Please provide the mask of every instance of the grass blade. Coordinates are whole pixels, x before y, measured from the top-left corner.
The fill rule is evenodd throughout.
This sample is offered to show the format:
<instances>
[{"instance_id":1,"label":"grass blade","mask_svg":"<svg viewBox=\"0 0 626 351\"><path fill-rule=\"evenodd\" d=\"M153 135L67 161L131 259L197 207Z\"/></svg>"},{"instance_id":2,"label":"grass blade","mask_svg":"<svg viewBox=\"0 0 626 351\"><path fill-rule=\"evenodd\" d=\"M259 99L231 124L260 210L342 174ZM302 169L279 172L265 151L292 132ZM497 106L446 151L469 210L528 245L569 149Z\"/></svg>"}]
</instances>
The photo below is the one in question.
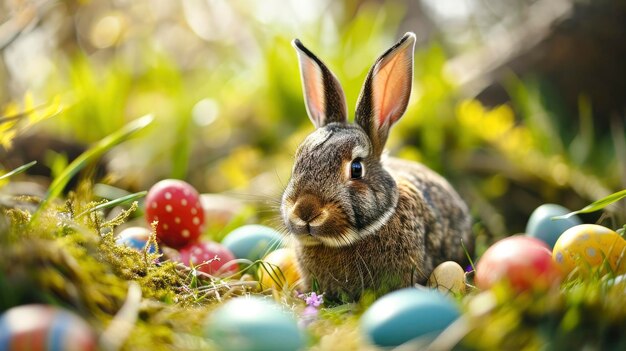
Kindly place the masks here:
<instances>
[{"instance_id":1,"label":"grass blade","mask_svg":"<svg viewBox=\"0 0 626 351\"><path fill-rule=\"evenodd\" d=\"M27 170L33 166L38 162L36 161L32 161L19 167L5 174L0 176L0 180L2 180L10 177L14 175L19 174Z\"/></svg>"},{"instance_id":2,"label":"grass blade","mask_svg":"<svg viewBox=\"0 0 626 351\"><path fill-rule=\"evenodd\" d=\"M71 178L87 165L100 157L111 148L127 139L132 135L148 126L153 120L153 115L146 115L135 120L129 123L117 131L99 141L69 164L52 182L45 197L40 206L41 209L50 201L59 196Z\"/></svg>"},{"instance_id":3,"label":"grass blade","mask_svg":"<svg viewBox=\"0 0 626 351\"><path fill-rule=\"evenodd\" d=\"M40 111L44 110L45 118L48 118L56 115L63 110L60 106L60 96L55 96L52 102L50 102L36 106L29 105L32 107L20 112L10 115L0 116L0 125L11 122L20 120ZM33 96L29 95L27 92L27 96ZM29 98L24 98L27 100Z\"/></svg>"},{"instance_id":4,"label":"grass blade","mask_svg":"<svg viewBox=\"0 0 626 351\"><path fill-rule=\"evenodd\" d=\"M0 125L6 123L11 122L15 120L20 120L18 119L22 118L28 114L26 113L20 113L20 114L9 116L4 116L0 117Z\"/></svg>"},{"instance_id":5,"label":"grass blade","mask_svg":"<svg viewBox=\"0 0 626 351\"><path fill-rule=\"evenodd\" d=\"M602 199L598 200L579 210L571 212L565 215L561 216L553 217L553 219L564 219L580 213L588 213L597 211L602 209L609 205L614 203L626 197L626 189L617 192L612 194Z\"/></svg>"},{"instance_id":6,"label":"grass blade","mask_svg":"<svg viewBox=\"0 0 626 351\"><path fill-rule=\"evenodd\" d=\"M0 116L0 125L6 123L14 121L19 120L26 117L30 114L36 111L45 107L46 107L46 105L42 105L34 108L11 115L4 116Z\"/></svg>"},{"instance_id":7,"label":"grass blade","mask_svg":"<svg viewBox=\"0 0 626 351\"><path fill-rule=\"evenodd\" d=\"M147 194L147 191L143 191L131 194L130 194L95 206L78 214L77 217L78 218L86 214L96 211L106 209L128 202L136 200L143 197Z\"/></svg>"}]
</instances>

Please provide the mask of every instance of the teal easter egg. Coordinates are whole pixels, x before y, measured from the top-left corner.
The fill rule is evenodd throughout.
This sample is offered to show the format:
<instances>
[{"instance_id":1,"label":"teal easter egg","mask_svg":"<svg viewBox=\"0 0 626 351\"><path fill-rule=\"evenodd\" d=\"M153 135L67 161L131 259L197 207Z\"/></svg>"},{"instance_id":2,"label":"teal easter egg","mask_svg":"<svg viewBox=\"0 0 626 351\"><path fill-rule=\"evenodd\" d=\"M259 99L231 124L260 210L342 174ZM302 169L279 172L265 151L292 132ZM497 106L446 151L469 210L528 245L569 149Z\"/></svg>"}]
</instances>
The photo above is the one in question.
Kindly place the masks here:
<instances>
[{"instance_id":1,"label":"teal easter egg","mask_svg":"<svg viewBox=\"0 0 626 351\"><path fill-rule=\"evenodd\" d=\"M552 220L553 217L565 215L573 211L571 211L564 207L556 204L544 204L535 209L528 220L526 228L526 233L528 236L535 237L545 242L552 249L560 235L569 228L578 225L583 223L578 216L574 215L568 218Z\"/></svg>"},{"instance_id":2,"label":"teal easter egg","mask_svg":"<svg viewBox=\"0 0 626 351\"><path fill-rule=\"evenodd\" d=\"M243 258L255 261L260 259L270 252L281 246L282 242L282 236L275 230L269 227L261 225L245 225L232 231L222 240L222 244L227 248L238 258Z\"/></svg>"},{"instance_id":3,"label":"teal easter egg","mask_svg":"<svg viewBox=\"0 0 626 351\"><path fill-rule=\"evenodd\" d=\"M224 351L285 351L298 350L304 347L305 340L297 325L296 319L291 312L283 309L276 302L258 297L242 297L233 299L218 308L209 316L205 325L205 336L216 344L217 348Z\"/></svg>"},{"instance_id":4,"label":"teal easter egg","mask_svg":"<svg viewBox=\"0 0 626 351\"><path fill-rule=\"evenodd\" d=\"M6 311L0 318L0 350L17 351L43 351L56 350L79 351L96 350L97 341L91 327L79 316L69 311L59 308L46 305L32 304L14 307Z\"/></svg>"},{"instance_id":5,"label":"teal easter egg","mask_svg":"<svg viewBox=\"0 0 626 351\"><path fill-rule=\"evenodd\" d=\"M413 288L406 288L385 295L376 301L363 315L360 322L361 328L370 341L377 345L385 347L396 346L419 337L435 337L459 317L460 313L455 303L451 300L437 291L433 290L420 290Z\"/></svg>"}]
</instances>

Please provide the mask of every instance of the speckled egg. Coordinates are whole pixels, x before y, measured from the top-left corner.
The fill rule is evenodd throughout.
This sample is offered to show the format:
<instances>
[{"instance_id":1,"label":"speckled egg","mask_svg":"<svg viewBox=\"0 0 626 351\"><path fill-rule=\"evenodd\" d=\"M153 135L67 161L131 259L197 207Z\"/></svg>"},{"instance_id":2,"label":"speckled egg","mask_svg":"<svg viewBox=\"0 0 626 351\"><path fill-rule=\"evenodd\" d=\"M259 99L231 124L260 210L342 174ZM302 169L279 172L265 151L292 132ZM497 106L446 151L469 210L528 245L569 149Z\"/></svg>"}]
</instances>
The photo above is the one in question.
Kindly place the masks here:
<instances>
[{"instance_id":1,"label":"speckled egg","mask_svg":"<svg viewBox=\"0 0 626 351\"><path fill-rule=\"evenodd\" d=\"M151 235L151 231L146 228L142 227L128 227L121 231L118 235L116 241L116 245L124 245L131 248L136 250L142 252L144 251L149 240ZM148 253L157 253L157 247L154 243L148 250Z\"/></svg>"},{"instance_id":2,"label":"speckled egg","mask_svg":"<svg viewBox=\"0 0 626 351\"><path fill-rule=\"evenodd\" d=\"M260 265L258 271L259 281L262 289L271 288L280 290L284 288L297 288L301 278L297 265L295 251L290 248L280 248L270 253L262 260L263 264Z\"/></svg>"},{"instance_id":3,"label":"speckled egg","mask_svg":"<svg viewBox=\"0 0 626 351\"><path fill-rule=\"evenodd\" d=\"M218 349L225 351L287 351L303 349L305 342L304 338L298 327L294 315L289 311L284 309L274 301L258 297L240 297L230 300L210 314L205 325L205 336L215 344Z\"/></svg>"},{"instance_id":4,"label":"speckled egg","mask_svg":"<svg viewBox=\"0 0 626 351\"><path fill-rule=\"evenodd\" d=\"M371 342L379 346L388 347L396 346L418 337L434 338L458 318L460 314L457 306L452 300L435 290L420 290L413 288L406 288L385 295L376 301L363 315L360 322L361 330Z\"/></svg>"},{"instance_id":5,"label":"speckled egg","mask_svg":"<svg viewBox=\"0 0 626 351\"><path fill-rule=\"evenodd\" d=\"M465 281L465 273L462 267L457 263L453 261L447 261L438 265L431 274L428 281L428 286L438 289L440 292L457 294L464 293L466 288Z\"/></svg>"},{"instance_id":6,"label":"speckled egg","mask_svg":"<svg viewBox=\"0 0 626 351\"><path fill-rule=\"evenodd\" d=\"M576 225L582 224L582 222L578 216L574 215L570 217L562 219L553 219L553 217L565 215L571 212L573 212L562 206L555 204L544 204L535 209L528 220L526 228L526 233L528 236L535 237L544 241L552 249L561 234L568 229Z\"/></svg>"},{"instance_id":7,"label":"speckled egg","mask_svg":"<svg viewBox=\"0 0 626 351\"><path fill-rule=\"evenodd\" d=\"M475 284L482 289L490 289L494 284L507 283L517 291L546 289L560 281L560 271L552 261L552 255L546 243L541 240L523 235L515 235L500 240L487 249L477 263L476 267Z\"/></svg>"},{"instance_id":8,"label":"speckled egg","mask_svg":"<svg viewBox=\"0 0 626 351\"><path fill-rule=\"evenodd\" d=\"M238 258L248 259L252 261L258 260L272 251L281 246L282 242L282 236L275 230L269 227L262 225L245 225L232 231L222 240L222 244L226 247Z\"/></svg>"},{"instance_id":9,"label":"speckled egg","mask_svg":"<svg viewBox=\"0 0 626 351\"><path fill-rule=\"evenodd\" d=\"M201 205L198 192L192 185L181 180L173 179L166 179L158 182L151 187L146 196L145 201L145 216L148 226L156 222L156 235L160 242L172 248L179 249L197 240L200 236L202 232L204 223L204 212Z\"/></svg>"},{"instance_id":10,"label":"speckled egg","mask_svg":"<svg viewBox=\"0 0 626 351\"><path fill-rule=\"evenodd\" d=\"M600 267L604 261L608 263L613 273L618 274L626 273L626 260L623 256L626 249L626 241L615 232L603 226L592 224L581 224L573 227L564 232L558 240L555 245L552 256L554 261L565 275L569 274L577 268L577 273L583 274L587 274L596 267ZM606 273L604 269L600 268L602 273Z\"/></svg>"},{"instance_id":11,"label":"speckled egg","mask_svg":"<svg viewBox=\"0 0 626 351\"><path fill-rule=\"evenodd\" d=\"M46 305L32 304L14 307L6 311L0 318L0 350L13 351L37 351L56 350L79 351L96 350L96 338L90 326L81 318L72 312L59 308Z\"/></svg>"}]
</instances>

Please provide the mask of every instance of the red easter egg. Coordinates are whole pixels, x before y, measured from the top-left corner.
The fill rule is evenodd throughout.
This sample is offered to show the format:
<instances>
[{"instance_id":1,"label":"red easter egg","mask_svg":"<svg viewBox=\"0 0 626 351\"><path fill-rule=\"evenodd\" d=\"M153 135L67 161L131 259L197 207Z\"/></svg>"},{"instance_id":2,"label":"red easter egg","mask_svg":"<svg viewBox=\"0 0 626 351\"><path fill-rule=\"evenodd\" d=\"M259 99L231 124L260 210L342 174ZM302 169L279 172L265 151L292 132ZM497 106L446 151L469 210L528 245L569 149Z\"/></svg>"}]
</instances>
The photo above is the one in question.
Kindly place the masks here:
<instances>
[{"instance_id":1,"label":"red easter egg","mask_svg":"<svg viewBox=\"0 0 626 351\"><path fill-rule=\"evenodd\" d=\"M156 234L159 241L168 246L174 248L181 248L194 241L200 236L204 222L204 212L201 205L198 192L189 184L181 180L167 179L156 183L148 192L145 202L145 212L146 220L150 226L152 222L157 221Z\"/></svg>"},{"instance_id":2,"label":"red easter egg","mask_svg":"<svg viewBox=\"0 0 626 351\"><path fill-rule=\"evenodd\" d=\"M192 265L198 270L211 275L218 276L226 276L234 274L238 272L238 267L237 263L231 261L235 260L235 256L225 247L218 243L210 241L205 241L190 244L180 250L180 261L186 265L191 267Z\"/></svg>"},{"instance_id":3,"label":"red easter egg","mask_svg":"<svg viewBox=\"0 0 626 351\"><path fill-rule=\"evenodd\" d=\"M552 260L552 254L546 243L538 239L521 235L516 235L500 240L487 249L479 261L476 267L475 284L482 289L488 289L498 283L506 281L517 291L546 289L560 280L560 272Z\"/></svg>"}]
</instances>

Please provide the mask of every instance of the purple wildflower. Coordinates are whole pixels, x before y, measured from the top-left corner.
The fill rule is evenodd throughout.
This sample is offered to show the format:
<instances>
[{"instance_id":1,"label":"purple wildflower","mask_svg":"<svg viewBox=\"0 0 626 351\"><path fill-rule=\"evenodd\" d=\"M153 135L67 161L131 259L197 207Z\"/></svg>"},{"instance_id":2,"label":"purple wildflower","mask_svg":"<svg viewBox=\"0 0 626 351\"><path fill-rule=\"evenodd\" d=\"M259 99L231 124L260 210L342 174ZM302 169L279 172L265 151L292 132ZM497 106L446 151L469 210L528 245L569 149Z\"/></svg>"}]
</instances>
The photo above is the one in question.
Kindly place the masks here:
<instances>
[{"instance_id":1,"label":"purple wildflower","mask_svg":"<svg viewBox=\"0 0 626 351\"><path fill-rule=\"evenodd\" d=\"M305 301L308 306L311 306L316 308L320 306L323 302L323 293L322 295L318 295L314 292L313 292L308 296L306 297Z\"/></svg>"},{"instance_id":2,"label":"purple wildflower","mask_svg":"<svg viewBox=\"0 0 626 351\"><path fill-rule=\"evenodd\" d=\"M319 307L323 304L323 294L317 295L315 292L298 294L298 298L304 300L307 305L303 311L301 317L300 325L303 327L307 326L317 318L318 312Z\"/></svg>"}]
</instances>

